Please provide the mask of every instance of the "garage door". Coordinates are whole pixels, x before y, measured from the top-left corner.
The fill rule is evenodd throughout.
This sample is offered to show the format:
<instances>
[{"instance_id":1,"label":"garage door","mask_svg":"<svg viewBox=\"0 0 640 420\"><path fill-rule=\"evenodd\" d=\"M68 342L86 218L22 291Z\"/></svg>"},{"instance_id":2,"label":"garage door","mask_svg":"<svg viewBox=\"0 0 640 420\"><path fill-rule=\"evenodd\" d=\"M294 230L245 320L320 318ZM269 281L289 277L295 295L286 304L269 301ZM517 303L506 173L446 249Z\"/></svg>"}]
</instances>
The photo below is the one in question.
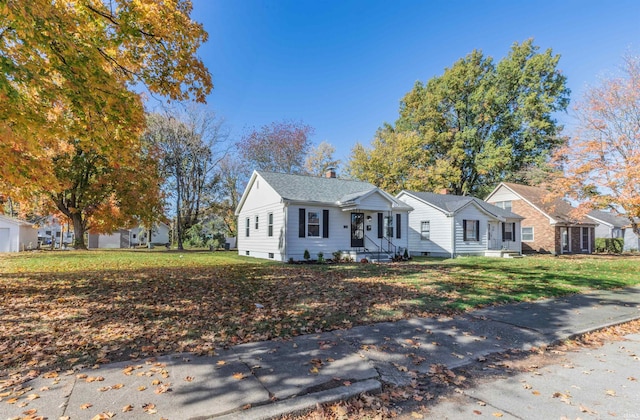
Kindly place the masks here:
<instances>
[{"instance_id":1,"label":"garage door","mask_svg":"<svg viewBox=\"0 0 640 420\"><path fill-rule=\"evenodd\" d=\"M0 228L0 252L9 252L10 248L10 229L6 228Z\"/></svg>"}]
</instances>

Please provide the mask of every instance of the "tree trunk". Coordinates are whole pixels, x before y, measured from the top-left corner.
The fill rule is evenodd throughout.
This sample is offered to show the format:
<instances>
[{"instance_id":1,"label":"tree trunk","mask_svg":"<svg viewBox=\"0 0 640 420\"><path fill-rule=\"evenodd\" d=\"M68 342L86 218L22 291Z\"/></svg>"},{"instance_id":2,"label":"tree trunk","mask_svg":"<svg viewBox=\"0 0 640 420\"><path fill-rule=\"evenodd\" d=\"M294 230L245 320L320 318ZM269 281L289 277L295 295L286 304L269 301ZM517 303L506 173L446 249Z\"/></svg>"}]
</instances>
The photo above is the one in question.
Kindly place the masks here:
<instances>
[{"instance_id":1,"label":"tree trunk","mask_svg":"<svg viewBox=\"0 0 640 420\"><path fill-rule=\"evenodd\" d=\"M82 213L71 213L71 219L74 229L74 248L80 250L87 250L87 245L85 244L84 237L85 230L84 225L82 218Z\"/></svg>"}]
</instances>

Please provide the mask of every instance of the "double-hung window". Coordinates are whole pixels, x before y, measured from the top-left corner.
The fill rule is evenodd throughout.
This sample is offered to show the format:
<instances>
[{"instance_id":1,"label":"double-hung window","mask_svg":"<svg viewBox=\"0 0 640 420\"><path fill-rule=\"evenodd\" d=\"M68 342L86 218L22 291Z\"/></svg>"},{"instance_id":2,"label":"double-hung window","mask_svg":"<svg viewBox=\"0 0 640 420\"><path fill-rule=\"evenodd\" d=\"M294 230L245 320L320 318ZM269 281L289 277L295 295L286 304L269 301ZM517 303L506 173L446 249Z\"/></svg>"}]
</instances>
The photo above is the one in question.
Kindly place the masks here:
<instances>
[{"instance_id":1,"label":"double-hung window","mask_svg":"<svg viewBox=\"0 0 640 420\"><path fill-rule=\"evenodd\" d=\"M530 242L534 241L534 228L532 227L521 227L521 238L523 242Z\"/></svg>"},{"instance_id":2,"label":"double-hung window","mask_svg":"<svg viewBox=\"0 0 640 420\"><path fill-rule=\"evenodd\" d=\"M259 216L256 215L255 218L255 229L258 230L259 228Z\"/></svg>"},{"instance_id":3,"label":"double-hung window","mask_svg":"<svg viewBox=\"0 0 640 420\"><path fill-rule=\"evenodd\" d=\"M250 236L250 218L246 218L245 228L245 236L248 237Z\"/></svg>"},{"instance_id":4,"label":"double-hung window","mask_svg":"<svg viewBox=\"0 0 640 420\"><path fill-rule=\"evenodd\" d=\"M421 230L420 232L421 236L421 240L430 240L430 221L421 221Z\"/></svg>"},{"instance_id":5,"label":"double-hung window","mask_svg":"<svg viewBox=\"0 0 640 420\"><path fill-rule=\"evenodd\" d=\"M273 236L273 213L268 213L268 236L271 237Z\"/></svg>"},{"instance_id":6,"label":"double-hung window","mask_svg":"<svg viewBox=\"0 0 640 420\"><path fill-rule=\"evenodd\" d=\"M479 235L479 220L463 220L463 241L479 241L480 236Z\"/></svg>"},{"instance_id":7,"label":"double-hung window","mask_svg":"<svg viewBox=\"0 0 640 420\"><path fill-rule=\"evenodd\" d=\"M320 217L319 212L315 211L307 211L307 237L320 237Z\"/></svg>"}]
</instances>

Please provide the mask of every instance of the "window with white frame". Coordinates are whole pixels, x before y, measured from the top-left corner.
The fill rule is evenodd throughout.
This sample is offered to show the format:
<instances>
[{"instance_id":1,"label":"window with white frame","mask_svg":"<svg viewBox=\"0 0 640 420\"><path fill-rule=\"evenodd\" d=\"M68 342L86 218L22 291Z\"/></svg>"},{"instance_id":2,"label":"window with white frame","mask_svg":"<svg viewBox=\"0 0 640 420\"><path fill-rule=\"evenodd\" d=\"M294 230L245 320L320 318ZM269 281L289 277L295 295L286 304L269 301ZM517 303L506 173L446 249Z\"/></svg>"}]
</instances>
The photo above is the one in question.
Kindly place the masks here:
<instances>
[{"instance_id":1,"label":"window with white frame","mask_svg":"<svg viewBox=\"0 0 640 420\"><path fill-rule=\"evenodd\" d=\"M499 202L495 202L494 205L503 209L510 211L512 210L512 202L510 201L497 201Z\"/></svg>"},{"instance_id":2,"label":"window with white frame","mask_svg":"<svg viewBox=\"0 0 640 420\"><path fill-rule=\"evenodd\" d=\"M479 241L480 236L479 235L479 220L463 220L463 241Z\"/></svg>"},{"instance_id":3,"label":"window with white frame","mask_svg":"<svg viewBox=\"0 0 640 420\"><path fill-rule=\"evenodd\" d=\"M534 241L534 228L532 227L523 227L525 226L521 227L521 240L524 242L530 242Z\"/></svg>"},{"instance_id":4,"label":"window with white frame","mask_svg":"<svg viewBox=\"0 0 640 420\"><path fill-rule=\"evenodd\" d=\"M250 218L246 218L246 222L245 227L246 227L245 236L248 237L250 236Z\"/></svg>"},{"instance_id":5,"label":"window with white frame","mask_svg":"<svg viewBox=\"0 0 640 420\"><path fill-rule=\"evenodd\" d=\"M257 214L255 217L255 229L258 230L259 228L259 217Z\"/></svg>"},{"instance_id":6,"label":"window with white frame","mask_svg":"<svg viewBox=\"0 0 640 420\"><path fill-rule=\"evenodd\" d=\"M320 237L320 213L316 211L308 211L307 214L307 237Z\"/></svg>"},{"instance_id":7,"label":"window with white frame","mask_svg":"<svg viewBox=\"0 0 640 420\"><path fill-rule=\"evenodd\" d=\"M268 236L271 237L273 236L273 213L268 213Z\"/></svg>"},{"instance_id":8,"label":"window with white frame","mask_svg":"<svg viewBox=\"0 0 640 420\"><path fill-rule=\"evenodd\" d=\"M420 228L421 228L420 232L421 236L421 240L430 240L430 221L421 221L421 223Z\"/></svg>"}]
</instances>

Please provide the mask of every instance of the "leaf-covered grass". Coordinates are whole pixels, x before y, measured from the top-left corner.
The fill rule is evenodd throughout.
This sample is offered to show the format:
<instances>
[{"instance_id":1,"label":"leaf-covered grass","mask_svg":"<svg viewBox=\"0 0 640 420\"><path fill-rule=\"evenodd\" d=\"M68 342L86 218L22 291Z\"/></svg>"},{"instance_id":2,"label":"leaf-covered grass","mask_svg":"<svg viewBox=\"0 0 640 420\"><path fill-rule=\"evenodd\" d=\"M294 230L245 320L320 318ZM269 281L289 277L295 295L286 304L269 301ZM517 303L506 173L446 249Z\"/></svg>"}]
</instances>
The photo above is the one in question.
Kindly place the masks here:
<instances>
[{"instance_id":1,"label":"leaf-covered grass","mask_svg":"<svg viewBox=\"0 0 640 420\"><path fill-rule=\"evenodd\" d=\"M591 288L614 288L640 283L639 257L533 257L520 259L462 258L451 260L423 259L385 265L365 264L291 265L241 257L231 252L179 252L159 251L106 251L26 253L0 256L0 380L11 371L29 369L44 370L185 351L207 354L227 345L349 327L360 324L418 316L447 315L479 306L575 293Z\"/></svg>"}]
</instances>

